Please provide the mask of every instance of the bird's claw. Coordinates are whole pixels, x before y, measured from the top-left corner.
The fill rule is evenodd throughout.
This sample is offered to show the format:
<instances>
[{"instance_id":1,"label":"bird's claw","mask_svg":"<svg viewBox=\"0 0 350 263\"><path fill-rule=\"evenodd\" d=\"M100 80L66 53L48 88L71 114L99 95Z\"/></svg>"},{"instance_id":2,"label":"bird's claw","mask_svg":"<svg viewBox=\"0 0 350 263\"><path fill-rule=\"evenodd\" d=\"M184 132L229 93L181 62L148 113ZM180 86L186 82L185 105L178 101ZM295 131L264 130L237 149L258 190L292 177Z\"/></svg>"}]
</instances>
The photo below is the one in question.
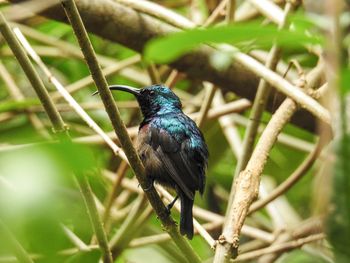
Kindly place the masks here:
<instances>
[{"instance_id":1,"label":"bird's claw","mask_svg":"<svg viewBox=\"0 0 350 263\"><path fill-rule=\"evenodd\" d=\"M169 216L171 212L171 208L173 207L175 203L178 198L178 196L176 196L173 201L166 206L167 215Z\"/></svg>"},{"instance_id":2,"label":"bird's claw","mask_svg":"<svg viewBox=\"0 0 350 263\"><path fill-rule=\"evenodd\" d=\"M154 185L154 181L152 178L150 185L149 187L148 185L148 187L143 190L145 191L149 191Z\"/></svg>"},{"instance_id":3,"label":"bird's claw","mask_svg":"<svg viewBox=\"0 0 350 263\"><path fill-rule=\"evenodd\" d=\"M168 204L166 207L166 212L167 216L170 216L171 212L171 208L172 208L171 204Z\"/></svg>"}]
</instances>

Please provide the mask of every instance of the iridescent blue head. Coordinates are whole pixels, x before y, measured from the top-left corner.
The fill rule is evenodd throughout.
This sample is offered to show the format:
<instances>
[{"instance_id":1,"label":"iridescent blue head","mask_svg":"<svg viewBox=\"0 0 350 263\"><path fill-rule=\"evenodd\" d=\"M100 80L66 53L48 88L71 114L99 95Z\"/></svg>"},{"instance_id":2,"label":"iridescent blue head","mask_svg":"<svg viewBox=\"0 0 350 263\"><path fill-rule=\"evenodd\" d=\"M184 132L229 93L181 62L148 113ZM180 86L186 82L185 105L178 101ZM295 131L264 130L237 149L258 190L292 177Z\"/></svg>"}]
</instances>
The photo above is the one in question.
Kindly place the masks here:
<instances>
[{"instance_id":1,"label":"iridescent blue head","mask_svg":"<svg viewBox=\"0 0 350 263\"><path fill-rule=\"evenodd\" d=\"M114 85L110 86L110 90L119 90L128 92L134 95L137 99L144 117L147 118L168 113L181 112L181 101L173 91L167 87L163 85L154 85L146 87L141 89L137 89L129 86L121 85Z\"/></svg>"}]
</instances>

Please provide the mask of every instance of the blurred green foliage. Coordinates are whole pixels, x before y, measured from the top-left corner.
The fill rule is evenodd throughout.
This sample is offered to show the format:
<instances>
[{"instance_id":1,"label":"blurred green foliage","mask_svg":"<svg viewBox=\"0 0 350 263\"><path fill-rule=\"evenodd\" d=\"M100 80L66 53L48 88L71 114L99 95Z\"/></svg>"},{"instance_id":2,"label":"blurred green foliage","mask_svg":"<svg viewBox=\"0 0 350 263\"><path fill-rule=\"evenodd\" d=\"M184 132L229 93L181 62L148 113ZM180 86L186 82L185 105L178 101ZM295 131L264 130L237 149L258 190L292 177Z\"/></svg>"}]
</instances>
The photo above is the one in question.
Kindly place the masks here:
<instances>
[{"instance_id":1,"label":"blurred green foliage","mask_svg":"<svg viewBox=\"0 0 350 263\"><path fill-rule=\"evenodd\" d=\"M324 42L319 35L310 35L305 31L305 27L296 27L300 30L279 30L273 25L269 25L261 26L260 22L245 23L220 26L215 27L194 29L188 30L152 40L146 45L144 53L145 59L161 63L168 63L183 55L201 44L216 44L225 43L232 44L238 47L244 47L245 52L248 46L260 49L266 49L271 47L274 42L285 49L299 50L304 46L314 44L320 44Z\"/></svg>"},{"instance_id":2,"label":"blurred green foliage","mask_svg":"<svg viewBox=\"0 0 350 263\"><path fill-rule=\"evenodd\" d=\"M75 246L64 233L62 225L70 229L86 244L90 244L93 239L92 229L84 203L72 175L73 171L87 175L96 196L101 203L105 200L111 188L111 182L102 175L102 170L106 169L115 172L120 162L107 146L92 142L88 145L52 143L40 135L31 124L24 109L39 105L37 100L21 69L12 57L2 57L6 45L1 41L0 52L1 60L6 66L26 97L25 101L15 102L10 96L4 83L0 80L0 113L10 112L17 114L10 118L0 122L1 147L39 142L43 144L9 151L0 151L0 217L9 227L23 247L32 254L42 255L36 262L97 262L101 253L96 249L68 255L57 254L58 252ZM247 23L230 26L222 26L205 29L197 29L179 33L152 41L146 48L145 57L158 62L168 62L203 43L233 43L244 49L260 47L267 49L275 40L287 50L283 54L286 61L298 56L304 60L303 66L311 68L316 65L315 56L305 52L303 45L311 43L323 43L322 38L317 34L310 36L304 32L315 25L301 15L293 20L297 29L292 32L287 31L277 32L277 28L271 25L262 27L257 23ZM210 120L205 123L203 131L209 147L210 157L207 178L207 189L202 199L199 196L195 202L202 207L224 215L227 204L214 194L217 184L228 194L236 164L236 159L218 122ZM286 179L305 158L305 153L277 143L272 151L264 173L279 183ZM156 245L128 249L115 262L183 262L184 258L170 240ZM83 60L65 55L60 56L43 56L43 60L64 84L69 84L89 75L88 70ZM314 171L310 171L303 179L286 194L289 204L304 219L311 215L311 191ZM122 46L102 39L90 34L92 42L97 53L118 61L133 56L135 52ZM67 41L76 46L76 41L69 26L53 21L45 20L31 26L45 34ZM73 111L63 111L62 115L69 128L73 138L95 135ZM111 131L112 127L106 114L103 109L86 110L106 132ZM99 96L90 96L95 90L94 85L90 85L73 94L78 102L100 102ZM213 252L202 238L196 236L191 243L203 260L212 257ZM305 252L296 251L287 255L281 262L322 262ZM140 231L140 236L163 233L158 219L153 215ZM200 89L194 80L185 79L177 83L176 89L187 92L192 98ZM284 132L310 142L314 142L314 135L288 124ZM141 120L137 110L121 109L122 116L125 121L134 125ZM115 74L108 78L109 83L125 84L139 87L139 84L119 74ZM350 221L349 214L339 222L336 216L333 231L337 243L337 236ZM346 191L348 170L339 170L339 186ZM7 240L0 234L0 256L8 256ZM108 238L117 232L123 221L114 220ZM119 93L114 97L119 101L127 101L134 98L126 93ZM36 113L51 134L50 126L44 113L40 111ZM343 154L342 164L347 165L350 155L348 151ZM341 209L350 207L346 198L340 203ZM145 65L140 63L133 67L145 71ZM237 125L242 139L245 128ZM263 122L266 123L272 116L265 113ZM191 99L183 100L184 107L191 103ZM129 195L129 202L135 200L136 194ZM174 219L178 220L178 212L173 210ZM339 247L339 251L346 251L347 246ZM48 90L53 91L52 85L47 83ZM348 84L348 72L343 81ZM259 214L268 217L263 209ZM132 178L132 172L128 171L127 177ZM193 109L198 110L200 105L196 104ZM221 56L219 63L224 66ZM64 103L61 99L55 104ZM169 69L160 68L163 72ZM39 45L37 41L30 42ZM244 115L249 116L249 110Z\"/></svg>"}]
</instances>

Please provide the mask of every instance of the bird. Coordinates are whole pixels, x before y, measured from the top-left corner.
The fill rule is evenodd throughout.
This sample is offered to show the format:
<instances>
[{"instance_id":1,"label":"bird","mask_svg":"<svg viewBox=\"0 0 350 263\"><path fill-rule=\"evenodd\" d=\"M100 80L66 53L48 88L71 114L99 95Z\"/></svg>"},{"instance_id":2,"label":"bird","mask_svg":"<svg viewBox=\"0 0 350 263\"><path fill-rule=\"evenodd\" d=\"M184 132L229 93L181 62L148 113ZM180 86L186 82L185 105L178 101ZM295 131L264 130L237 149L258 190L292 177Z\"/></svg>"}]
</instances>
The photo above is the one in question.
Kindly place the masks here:
<instances>
[{"instance_id":1,"label":"bird","mask_svg":"<svg viewBox=\"0 0 350 263\"><path fill-rule=\"evenodd\" d=\"M180 233L189 239L193 239L193 216L192 212L196 191L203 195L206 179L205 175L207 167L209 154L207 145L202 133L194 121L183 113L181 102L177 95L169 88L161 84L156 84L139 89L130 86L122 85L113 85L109 86L109 90L117 90L127 92L133 94L136 98L140 107L143 116L143 120L140 124L136 145L136 149L145 168L146 175L152 183L156 182L166 187L174 189L177 195L166 207L169 214L171 209L179 197L181 203L180 218Z\"/></svg>"}]
</instances>

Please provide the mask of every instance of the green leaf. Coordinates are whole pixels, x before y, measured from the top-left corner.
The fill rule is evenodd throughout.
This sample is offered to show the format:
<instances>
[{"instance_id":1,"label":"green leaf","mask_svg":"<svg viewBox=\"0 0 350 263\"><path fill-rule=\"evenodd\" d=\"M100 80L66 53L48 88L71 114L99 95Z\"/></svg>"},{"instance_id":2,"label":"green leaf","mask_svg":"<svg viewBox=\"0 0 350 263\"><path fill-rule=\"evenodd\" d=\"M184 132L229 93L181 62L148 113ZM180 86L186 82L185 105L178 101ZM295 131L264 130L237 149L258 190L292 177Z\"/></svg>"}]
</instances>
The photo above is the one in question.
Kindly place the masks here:
<instances>
[{"instance_id":1,"label":"green leaf","mask_svg":"<svg viewBox=\"0 0 350 263\"><path fill-rule=\"evenodd\" d=\"M0 107L0 112L5 112L17 110L22 110L27 108L31 106L34 106L41 105L40 101L37 99L27 99L19 101L8 100L10 101L1 102Z\"/></svg>"},{"instance_id":2,"label":"green leaf","mask_svg":"<svg viewBox=\"0 0 350 263\"><path fill-rule=\"evenodd\" d=\"M269 47L276 41L281 47L294 49L309 44L318 44L322 43L320 37L307 35L304 31L299 31L279 30L273 26L262 26L256 23L249 23L247 24L238 24L209 28L205 29L201 28L175 33L167 36L151 40L146 46L144 52L144 57L146 61L152 60L157 63L167 63L172 61L201 44L212 44L225 43L237 45L242 45L242 43L246 42L265 48Z\"/></svg>"}]
</instances>

